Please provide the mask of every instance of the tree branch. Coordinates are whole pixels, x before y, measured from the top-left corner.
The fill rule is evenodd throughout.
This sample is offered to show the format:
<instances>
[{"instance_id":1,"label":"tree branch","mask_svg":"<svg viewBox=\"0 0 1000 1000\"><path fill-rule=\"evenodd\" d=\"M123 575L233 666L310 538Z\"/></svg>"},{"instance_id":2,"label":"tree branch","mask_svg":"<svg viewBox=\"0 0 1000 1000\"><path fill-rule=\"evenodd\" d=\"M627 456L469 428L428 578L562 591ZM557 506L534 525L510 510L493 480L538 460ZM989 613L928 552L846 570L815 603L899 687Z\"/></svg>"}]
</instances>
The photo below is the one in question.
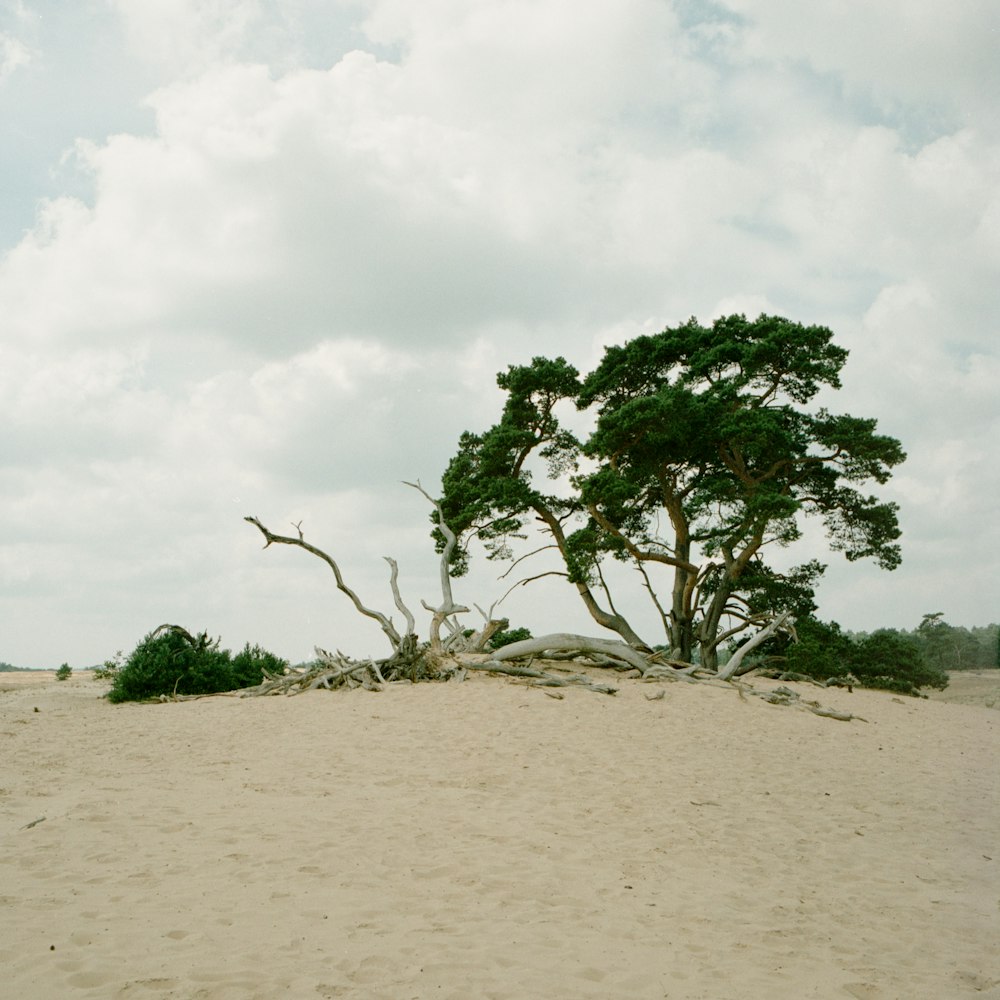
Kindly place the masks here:
<instances>
[{"instance_id":1,"label":"tree branch","mask_svg":"<svg viewBox=\"0 0 1000 1000\"><path fill-rule=\"evenodd\" d=\"M265 548L274 543L296 546L304 549L324 561L331 569L335 577L338 589L347 595L359 613L378 622L383 632L389 640L394 650L399 651L402 639L390 619L382 613L366 607L360 600L355 592L345 583L340 570L335 560L322 550L305 541L301 528L301 522L295 526L299 537L282 536L273 533L263 525L257 517L247 516L243 519L259 528L266 541Z\"/></svg>"},{"instance_id":2,"label":"tree branch","mask_svg":"<svg viewBox=\"0 0 1000 1000\"><path fill-rule=\"evenodd\" d=\"M438 651L443 649L440 633L441 626L450 615L469 611L467 607L456 605L453 598L449 569L450 557L457 543L457 537L445 520L440 502L433 499L423 488L419 482L414 483L403 481L407 485L421 493L434 507L437 514L438 527L446 541L440 560L440 577L442 593L442 603L436 608L431 607L427 602L421 601L424 608L432 612L432 619L430 629L430 645L433 650Z\"/></svg>"},{"instance_id":3,"label":"tree branch","mask_svg":"<svg viewBox=\"0 0 1000 1000\"><path fill-rule=\"evenodd\" d=\"M737 651L727 664L718 673L718 679L723 680L728 680L737 675L741 664L747 653L760 644L781 627L790 616L790 612L785 611L772 621L744 644Z\"/></svg>"}]
</instances>

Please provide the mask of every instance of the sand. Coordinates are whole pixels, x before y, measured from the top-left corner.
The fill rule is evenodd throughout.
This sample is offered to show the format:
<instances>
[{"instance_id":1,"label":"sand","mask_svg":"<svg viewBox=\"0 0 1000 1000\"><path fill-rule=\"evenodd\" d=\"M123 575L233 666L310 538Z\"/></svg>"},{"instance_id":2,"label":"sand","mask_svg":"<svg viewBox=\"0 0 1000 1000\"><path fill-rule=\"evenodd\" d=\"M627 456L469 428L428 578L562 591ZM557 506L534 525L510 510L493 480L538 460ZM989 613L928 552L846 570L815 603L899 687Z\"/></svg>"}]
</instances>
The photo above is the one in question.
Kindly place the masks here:
<instances>
[{"instance_id":1,"label":"sand","mask_svg":"<svg viewBox=\"0 0 1000 1000\"><path fill-rule=\"evenodd\" d=\"M221 698L157 705L110 705L99 697L107 685L77 673L70 681L0 674L0 732L4 765L0 785L0 996L13 999L96 998L443 1000L577 998L949 1000L1000 997L1000 712L976 706L834 690L818 693L824 704L868 719L845 723L703 686L623 683L616 698L570 689L560 701L514 682L481 676L456 684L248 700Z\"/></svg>"}]
</instances>

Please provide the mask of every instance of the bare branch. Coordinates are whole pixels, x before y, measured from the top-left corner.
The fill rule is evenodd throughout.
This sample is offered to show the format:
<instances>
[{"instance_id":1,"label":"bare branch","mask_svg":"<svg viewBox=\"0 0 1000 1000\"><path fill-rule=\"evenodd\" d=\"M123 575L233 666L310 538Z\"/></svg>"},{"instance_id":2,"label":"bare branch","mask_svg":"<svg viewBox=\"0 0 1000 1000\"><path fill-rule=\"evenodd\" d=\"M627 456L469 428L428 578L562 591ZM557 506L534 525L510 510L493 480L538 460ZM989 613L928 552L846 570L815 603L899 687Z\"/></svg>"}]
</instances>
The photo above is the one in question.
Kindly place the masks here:
<instances>
[{"instance_id":1,"label":"bare branch","mask_svg":"<svg viewBox=\"0 0 1000 1000\"><path fill-rule=\"evenodd\" d=\"M405 484L418 491L433 505L437 514L438 527L446 541L440 560L440 577L442 593L442 603L437 609L433 608L426 601L421 602L423 607L433 613L430 629L430 645L433 650L440 651L443 647L440 635L440 627L448 617L454 614L468 612L468 608L454 604L449 567L451 555L457 543L457 538L454 532L445 521L441 504L429 495L419 482L413 483L404 481Z\"/></svg>"},{"instance_id":2,"label":"bare branch","mask_svg":"<svg viewBox=\"0 0 1000 1000\"><path fill-rule=\"evenodd\" d=\"M495 659L484 663L464 663L465 670L483 671L517 677L529 678L535 685L543 687L559 687L580 686L593 691L610 695L616 694L617 689L608 685L596 684L589 678L582 675L560 677L546 672L524 667L505 665Z\"/></svg>"},{"instance_id":3,"label":"bare branch","mask_svg":"<svg viewBox=\"0 0 1000 1000\"><path fill-rule=\"evenodd\" d=\"M359 613L378 622L383 632L389 640L394 650L400 650L401 638L390 619L382 613L366 607L351 588L347 586L335 560L322 550L305 541L301 528L301 521L296 527L299 537L282 536L273 533L263 525L257 517L248 516L243 519L254 525L260 530L266 541L265 548L274 543L285 544L300 547L313 554L329 565L335 577L338 589L347 595Z\"/></svg>"},{"instance_id":4,"label":"bare branch","mask_svg":"<svg viewBox=\"0 0 1000 1000\"><path fill-rule=\"evenodd\" d=\"M790 612L785 611L773 620L743 645L739 649L725 666L719 670L718 675L719 680L729 680L738 674L741 664L747 653L759 645L781 627L790 616Z\"/></svg>"},{"instance_id":5,"label":"bare branch","mask_svg":"<svg viewBox=\"0 0 1000 1000\"><path fill-rule=\"evenodd\" d=\"M391 567L390 584L396 606L399 611L404 614L407 623L406 634L413 634L415 631L415 622L414 617L408 608L402 600L398 587L398 565L395 559L388 557L383 557Z\"/></svg>"},{"instance_id":6,"label":"bare branch","mask_svg":"<svg viewBox=\"0 0 1000 1000\"><path fill-rule=\"evenodd\" d=\"M541 552L550 549L557 549L558 547L553 543L544 545L513 560L510 566L498 579L502 580L506 578L520 562L524 561Z\"/></svg>"},{"instance_id":7,"label":"bare branch","mask_svg":"<svg viewBox=\"0 0 1000 1000\"><path fill-rule=\"evenodd\" d=\"M562 571L555 570L551 570L529 577L523 578L512 584L504 594L495 602L494 606L503 602L509 594L519 587L527 585L535 581L548 576L555 576L568 577L568 574Z\"/></svg>"}]
</instances>

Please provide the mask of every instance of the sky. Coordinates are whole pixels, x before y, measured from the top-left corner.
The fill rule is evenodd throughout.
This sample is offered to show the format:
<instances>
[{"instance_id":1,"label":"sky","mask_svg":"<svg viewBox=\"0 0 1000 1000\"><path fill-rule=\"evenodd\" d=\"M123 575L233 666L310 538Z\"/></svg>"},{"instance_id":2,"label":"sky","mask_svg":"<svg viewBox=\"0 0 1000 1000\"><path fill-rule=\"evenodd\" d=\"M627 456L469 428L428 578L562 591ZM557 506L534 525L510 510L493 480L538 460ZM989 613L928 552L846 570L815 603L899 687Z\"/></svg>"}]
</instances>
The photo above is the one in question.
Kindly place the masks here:
<instances>
[{"instance_id":1,"label":"sky","mask_svg":"<svg viewBox=\"0 0 1000 1000\"><path fill-rule=\"evenodd\" d=\"M831 409L877 418L879 431L900 438L909 457L878 495L899 504L904 562L894 573L842 560L815 530L780 558L827 561L818 614L849 629L914 628L928 611L967 627L998 621L1000 375L1000 10L993 1L851 0L821 6L787 0L249 0L0 0L0 661L31 667L97 664L166 621L221 637L227 649L257 642L296 662L318 646L364 656L390 652L377 626L356 614L321 561L296 548L263 545L246 514L327 550L366 605L393 612L385 555L399 561L401 593L414 610L441 600L427 502L406 480L435 492L462 430L483 431L500 415L495 373L539 355L565 357L586 372L609 346L697 317L766 312L829 327L850 356ZM599 633L566 583L550 578L511 593L495 611L533 630ZM454 584L456 601L489 609L517 577L475 556L472 575Z\"/></svg>"}]
</instances>

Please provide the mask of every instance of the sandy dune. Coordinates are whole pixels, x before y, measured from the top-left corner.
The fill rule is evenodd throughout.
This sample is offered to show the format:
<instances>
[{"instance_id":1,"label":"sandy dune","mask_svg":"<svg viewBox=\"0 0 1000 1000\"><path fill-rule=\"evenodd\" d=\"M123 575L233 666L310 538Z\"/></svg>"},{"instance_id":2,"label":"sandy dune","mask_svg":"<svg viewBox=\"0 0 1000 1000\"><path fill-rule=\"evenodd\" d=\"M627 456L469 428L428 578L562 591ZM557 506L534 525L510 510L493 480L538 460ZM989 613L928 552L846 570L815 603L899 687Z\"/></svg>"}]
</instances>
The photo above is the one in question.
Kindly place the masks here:
<instances>
[{"instance_id":1,"label":"sandy dune","mask_svg":"<svg viewBox=\"0 0 1000 1000\"><path fill-rule=\"evenodd\" d=\"M253 700L222 698L148 706L107 704L100 683L80 674L69 680L0 681L0 844L0 996L11 1000L176 998L213 1000L598 998L942 1000L1000 998L1000 712L973 706L904 699L873 692L821 691L823 703L867 718L847 724L715 689L675 684L651 702L659 686L626 681L615 698L569 689L561 701L511 682L479 676L458 684Z\"/></svg>"}]
</instances>

